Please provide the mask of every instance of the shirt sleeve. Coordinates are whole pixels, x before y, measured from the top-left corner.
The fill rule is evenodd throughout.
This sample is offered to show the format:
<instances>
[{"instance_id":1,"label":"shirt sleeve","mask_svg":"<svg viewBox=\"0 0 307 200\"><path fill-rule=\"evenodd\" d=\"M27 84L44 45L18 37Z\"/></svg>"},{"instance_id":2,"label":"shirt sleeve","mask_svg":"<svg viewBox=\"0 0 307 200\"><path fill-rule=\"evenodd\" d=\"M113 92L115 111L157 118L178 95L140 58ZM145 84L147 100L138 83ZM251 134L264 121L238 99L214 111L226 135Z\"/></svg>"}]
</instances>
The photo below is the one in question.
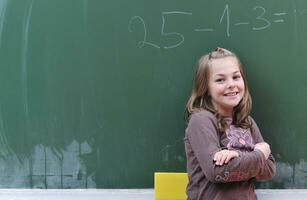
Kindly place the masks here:
<instances>
[{"instance_id":1,"label":"shirt sleeve","mask_svg":"<svg viewBox=\"0 0 307 200\"><path fill-rule=\"evenodd\" d=\"M255 177L261 173L266 162L265 157L263 153L259 151L243 152L239 152L239 157L233 158L226 164L222 166L218 166L214 164L213 158L215 153L221 150L217 128L217 124L216 119L214 115L208 112L200 112L192 115L188 126L186 131L186 135L202 170L209 181L217 183L233 182L242 181L248 180Z\"/></svg>"},{"instance_id":2,"label":"shirt sleeve","mask_svg":"<svg viewBox=\"0 0 307 200\"><path fill-rule=\"evenodd\" d=\"M276 172L276 167L275 160L272 154L270 154L268 158L265 162L265 164L258 175L254 178L258 181L266 181L271 180L274 176ZM264 140L258 127L255 121L251 118L252 122L252 130L254 138L255 143L259 143L264 142Z\"/></svg>"}]
</instances>

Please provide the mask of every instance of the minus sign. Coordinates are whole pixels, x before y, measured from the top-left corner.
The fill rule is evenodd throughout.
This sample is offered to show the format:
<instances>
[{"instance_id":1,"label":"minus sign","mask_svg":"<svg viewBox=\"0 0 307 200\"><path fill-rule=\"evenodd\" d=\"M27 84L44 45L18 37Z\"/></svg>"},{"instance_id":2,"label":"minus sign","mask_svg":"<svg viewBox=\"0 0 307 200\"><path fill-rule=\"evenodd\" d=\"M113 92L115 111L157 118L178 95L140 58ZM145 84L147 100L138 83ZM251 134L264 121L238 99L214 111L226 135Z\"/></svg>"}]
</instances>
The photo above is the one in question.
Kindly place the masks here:
<instances>
[{"instance_id":1,"label":"minus sign","mask_svg":"<svg viewBox=\"0 0 307 200\"><path fill-rule=\"evenodd\" d=\"M213 29L194 29L194 31L213 31Z\"/></svg>"},{"instance_id":2,"label":"minus sign","mask_svg":"<svg viewBox=\"0 0 307 200\"><path fill-rule=\"evenodd\" d=\"M281 19L282 20L274 20L275 23L281 23L285 21Z\"/></svg>"},{"instance_id":3,"label":"minus sign","mask_svg":"<svg viewBox=\"0 0 307 200\"><path fill-rule=\"evenodd\" d=\"M237 26L238 25L248 25L250 23L246 22L242 22L234 24Z\"/></svg>"}]
</instances>

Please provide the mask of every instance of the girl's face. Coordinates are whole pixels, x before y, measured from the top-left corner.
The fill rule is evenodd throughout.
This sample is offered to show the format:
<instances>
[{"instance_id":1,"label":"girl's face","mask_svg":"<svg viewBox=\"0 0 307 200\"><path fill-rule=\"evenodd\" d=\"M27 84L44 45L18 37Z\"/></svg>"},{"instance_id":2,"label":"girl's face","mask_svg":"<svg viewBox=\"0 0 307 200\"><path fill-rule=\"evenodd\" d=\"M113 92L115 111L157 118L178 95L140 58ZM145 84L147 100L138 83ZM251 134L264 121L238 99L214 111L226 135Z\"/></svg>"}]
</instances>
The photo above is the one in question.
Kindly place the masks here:
<instances>
[{"instance_id":1,"label":"girl's face","mask_svg":"<svg viewBox=\"0 0 307 200\"><path fill-rule=\"evenodd\" d=\"M209 69L209 81L208 85L209 91L209 95L211 96L211 100L214 107L222 116L227 116L232 117L232 112L235 106L237 106L243 97L245 92L245 86L243 78L241 74L238 61L235 57L224 57L226 58L213 59L212 64Z\"/></svg>"}]
</instances>

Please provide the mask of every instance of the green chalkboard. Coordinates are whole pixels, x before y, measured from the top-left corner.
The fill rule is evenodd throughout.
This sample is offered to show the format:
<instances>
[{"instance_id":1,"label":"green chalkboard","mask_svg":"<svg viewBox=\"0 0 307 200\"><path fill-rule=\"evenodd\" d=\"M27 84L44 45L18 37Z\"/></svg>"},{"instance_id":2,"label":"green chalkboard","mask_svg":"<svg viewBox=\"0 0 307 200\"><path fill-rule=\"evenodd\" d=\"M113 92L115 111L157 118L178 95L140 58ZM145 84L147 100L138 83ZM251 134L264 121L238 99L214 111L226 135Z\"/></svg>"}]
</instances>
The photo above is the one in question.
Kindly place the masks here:
<instances>
[{"instance_id":1,"label":"green chalkboard","mask_svg":"<svg viewBox=\"0 0 307 200\"><path fill-rule=\"evenodd\" d=\"M183 143L185 124L183 118L184 108L191 91L191 86L195 64L200 56L218 46L229 48L238 54L245 67L254 104L253 115L262 131L264 138L270 143L277 162L277 174L273 181L258 186L264 188L307 188L306 124L307 120L307 59L307 2L302 0L227 0L212 1L206 0L186 1L164 0L155 1L129 0L0 0L0 187L5 188L144 188L153 187L153 172L158 171L185 171L186 162Z\"/></svg>"}]
</instances>

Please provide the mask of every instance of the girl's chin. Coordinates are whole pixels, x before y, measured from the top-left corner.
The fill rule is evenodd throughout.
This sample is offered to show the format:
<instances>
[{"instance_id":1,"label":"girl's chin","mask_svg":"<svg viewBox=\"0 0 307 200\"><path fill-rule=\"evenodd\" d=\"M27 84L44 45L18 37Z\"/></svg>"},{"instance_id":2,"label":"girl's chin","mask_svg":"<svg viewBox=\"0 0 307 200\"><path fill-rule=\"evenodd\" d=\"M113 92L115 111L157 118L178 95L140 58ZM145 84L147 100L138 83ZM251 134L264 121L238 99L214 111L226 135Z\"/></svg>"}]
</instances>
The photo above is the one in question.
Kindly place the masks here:
<instances>
[{"instance_id":1,"label":"girl's chin","mask_svg":"<svg viewBox=\"0 0 307 200\"><path fill-rule=\"evenodd\" d=\"M238 106L239 103L235 103L233 104L226 104L224 107L225 110L231 110L231 111L237 106Z\"/></svg>"}]
</instances>

